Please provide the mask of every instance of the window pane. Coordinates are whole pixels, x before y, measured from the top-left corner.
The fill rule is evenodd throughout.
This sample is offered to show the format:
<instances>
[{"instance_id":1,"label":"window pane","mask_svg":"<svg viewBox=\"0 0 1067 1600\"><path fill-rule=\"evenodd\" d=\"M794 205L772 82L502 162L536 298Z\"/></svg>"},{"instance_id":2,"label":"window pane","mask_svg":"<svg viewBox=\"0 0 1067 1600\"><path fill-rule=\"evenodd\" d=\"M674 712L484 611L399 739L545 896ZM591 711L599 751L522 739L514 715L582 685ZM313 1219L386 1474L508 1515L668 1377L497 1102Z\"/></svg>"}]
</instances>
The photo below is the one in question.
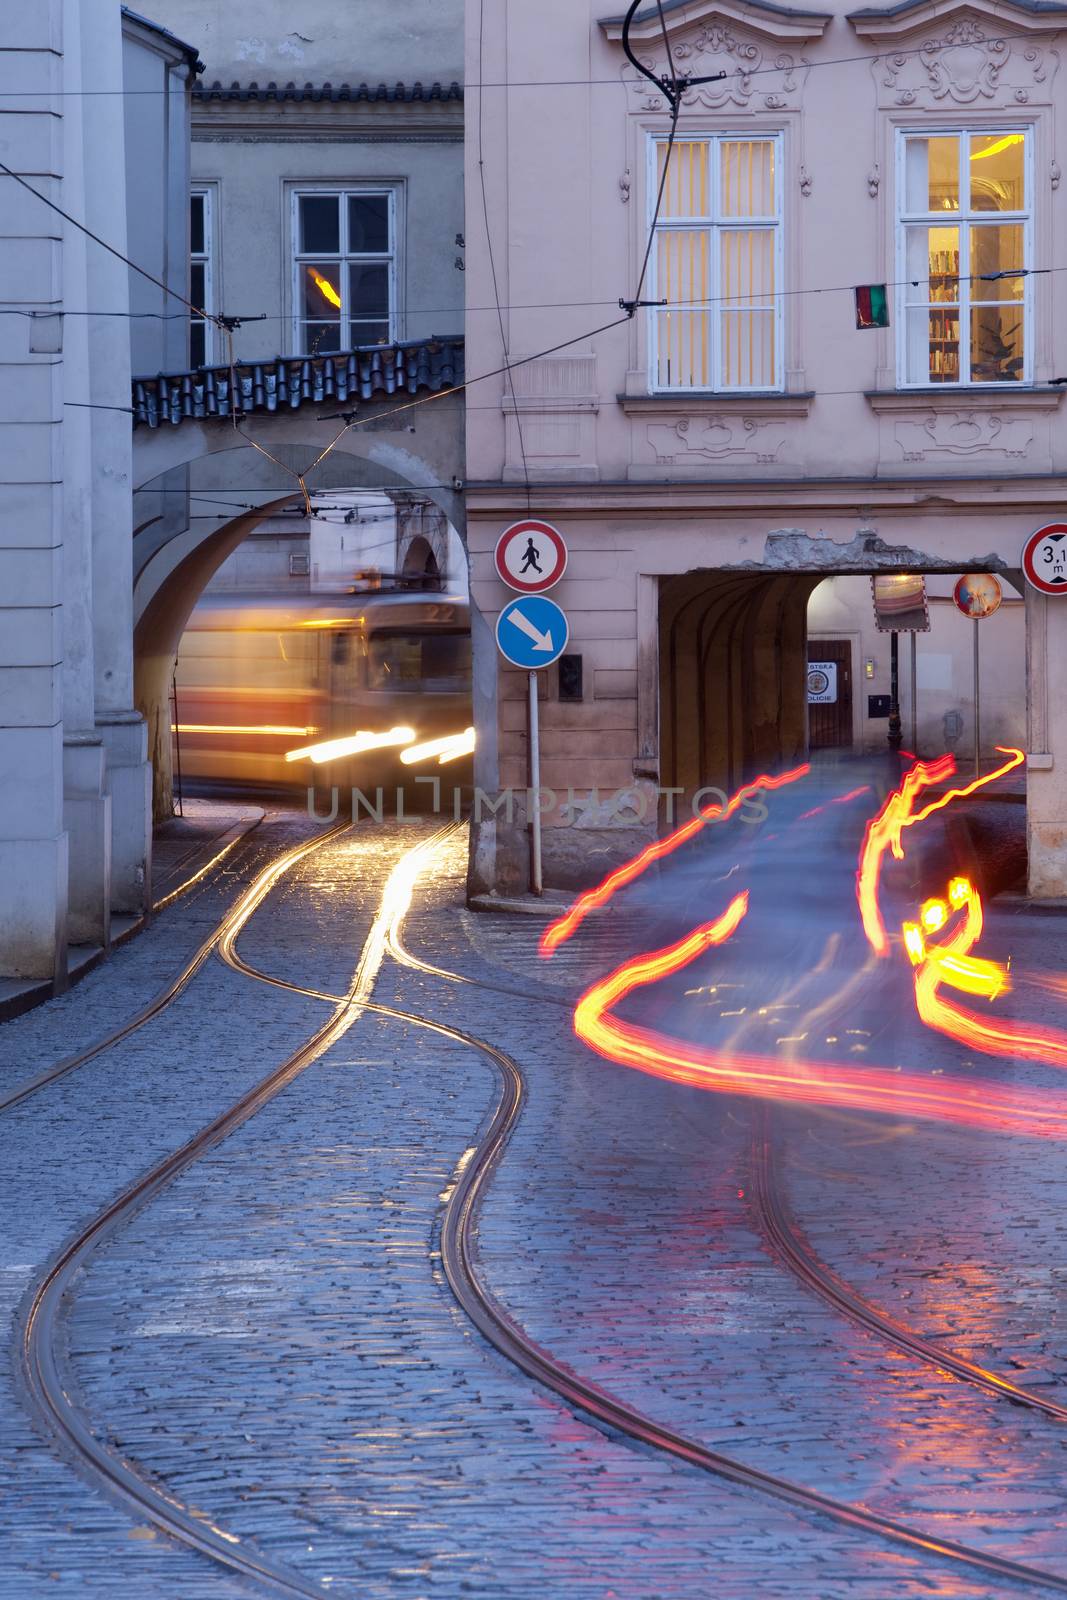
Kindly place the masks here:
<instances>
[{"instance_id":1,"label":"window pane","mask_svg":"<svg viewBox=\"0 0 1067 1600\"><path fill-rule=\"evenodd\" d=\"M337 196L302 196L299 201L300 215L300 248L302 252L338 253L340 249L339 220L339 204Z\"/></svg>"},{"instance_id":2,"label":"window pane","mask_svg":"<svg viewBox=\"0 0 1067 1600\"><path fill-rule=\"evenodd\" d=\"M190 321L190 362L192 370L204 366L206 359L206 331L205 324L201 321Z\"/></svg>"},{"instance_id":3,"label":"window pane","mask_svg":"<svg viewBox=\"0 0 1067 1600\"><path fill-rule=\"evenodd\" d=\"M774 157L775 145L770 140L748 141L724 140L721 144L721 201L722 215L728 217L774 216L776 210Z\"/></svg>"},{"instance_id":4,"label":"window pane","mask_svg":"<svg viewBox=\"0 0 1067 1600\"><path fill-rule=\"evenodd\" d=\"M1025 139L1022 133L972 135L970 141L970 206L974 211L1019 211L1024 209L1024 161Z\"/></svg>"},{"instance_id":5,"label":"window pane","mask_svg":"<svg viewBox=\"0 0 1067 1600\"><path fill-rule=\"evenodd\" d=\"M190 201L190 246L192 253L197 254L203 253L205 249L205 198L202 194L198 195L194 194Z\"/></svg>"},{"instance_id":6,"label":"window pane","mask_svg":"<svg viewBox=\"0 0 1067 1600\"><path fill-rule=\"evenodd\" d=\"M389 269L387 265L352 264L349 268L349 310L354 318L376 318L387 317L389 313Z\"/></svg>"},{"instance_id":7,"label":"window pane","mask_svg":"<svg viewBox=\"0 0 1067 1600\"><path fill-rule=\"evenodd\" d=\"M959 228L912 226L906 229L905 238L906 287L905 300L907 304L946 301L957 302L959 297Z\"/></svg>"},{"instance_id":8,"label":"window pane","mask_svg":"<svg viewBox=\"0 0 1067 1600\"><path fill-rule=\"evenodd\" d=\"M721 387L771 387L776 383L775 316L772 310L724 310L721 315L722 363Z\"/></svg>"},{"instance_id":9,"label":"window pane","mask_svg":"<svg viewBox=\"0 0 1067 1600\"><path fill-rule=\"evenodd\" d=\"M978 306L973 309L971 324L971 381L999 383L1022 380L1024 366L1023 343L1023 310L1021 306Z\"/></svg>"},{"instance_id":10,"label":"window pane","mask_svg":"<svg viewBox=\"0 0 1067 1600\"><path fill-rule=\"evenodd\" d=\"M975 224L971 229L971 296L974 301L1022 301L1025 279L1020 275L1001 278L995 275L1004 272L1019 274L1024 264L1023 225Z\"/></svg>"},{"instance_id":11,"label":"window pane","mask_svg":"<svg viewBox=\"0 0 1067 1600\"><path fill-rule=\"evenodd\" d=\"M759 303L765 310L773 307L772 296L775 288L774 233L769 229L723 230L720 235L721 257L721 276L720 293L726 303Z\"/></svg>"},{"instance_id":12,"label":"window pane","mask_svg":"<svg viewBox=\"0 0 1067 1600\"><path fill-rule=\"evenodd\" d=\"M907 380L916 383L959 382L959 314L957 309L935 309L913 308L906 311Z\"/></svg>"},{"instance_id":13,"label":"window pane","mask_svg":"<svg viewBox=\"0 0 1067 1600\"><path fill-rule=\"evenodd\" d=\"M669 311L657 313L657 386L661 388L711 388L709 348L710 316L708 310L687 312Z\"/></svg>"},{"instance_id":14,"label":"window pane","mask_svg":"<svg viewBox=\"0 0 1067 1600\"><path fill-rule=\"evenodd\" d=\"M206 269L204 263L193 262L190 269L190 298L198 309L208 309L205 304L206 280Z\"/></svg>"},{"instance_id":15,"label":"window pane","mask_svg":"<svg viewBox=\"0 0 1067 1600\"><path fill-rule=\"evenodd\" d=\"M315 319L332 319L341 310L340 280L337 263L307 263L300 266L302 289L302 316Z\"/></svg>"},{"instance_id":16,"label":"window pane","mask_svg":"<svg viewBox=\"0 0 1067 1600\"><path fill-rule=\"evenodd\" d=\"M349 228L348 247L349 253L386 253L390 250L389 229L389 198L387 194L350 196L348 202L348 214Z\"/></svg>"},{"instance_id":17,"label":"window pane","mask_svg":"<svg viewBox=\"0 0 1067 1600\"><path fill-rule=\"evenodd\" d=\"M906 209L910 212L928 212L959 209L959 139L955 136L941 136L930 138L910 138L906 141L905 174Z\"/></svg>"},{"instance_id":18,"label":"window pane","mask_svg":"<svg viewBox=\"0 0 1067 1600\"><path fill-rule=\"evenodd\" d=\"M340 325L339 320L330 322L309 322L304 325L304 351L308 354L321 354L341 350Z\"/></svg>"},{"instance_id":19,"label":"window pane","mask_svg":"<svg viewBox=\"0 0 1067 1600\"><path fill-rule=\"evenodd\" d=\"M355 347L367 345L376 345L390 342L390 332L388 322L380 321L353 321L351 325L351 345Z\"/></svg>"},{"instance_id":20,"label":"window pane","mask_svg":"<svg viewBox=\"0 0 1067 1600\"><path fill-rule=\"evenodd\" d=\"M709 147L707 140L677 140L671 155L670 171L664 194L661 214L664 218L681 217L707 217L710 213ZM658 149L657 183L661 180L667 145L660 142Z\"/></svg>"},{"instance_id":21,"label":"window pane","mask_svg":"<svg viewBox=\"0 0 1067 1600\"><path fill-rule=\"evenodd\" d=\"M707 303L709 295L709 235L704 230L685 230L672 229L660 231L657 236L657 276L658 298L665 299L672 305L695 302Z\"/></svg>"}]
</instances>

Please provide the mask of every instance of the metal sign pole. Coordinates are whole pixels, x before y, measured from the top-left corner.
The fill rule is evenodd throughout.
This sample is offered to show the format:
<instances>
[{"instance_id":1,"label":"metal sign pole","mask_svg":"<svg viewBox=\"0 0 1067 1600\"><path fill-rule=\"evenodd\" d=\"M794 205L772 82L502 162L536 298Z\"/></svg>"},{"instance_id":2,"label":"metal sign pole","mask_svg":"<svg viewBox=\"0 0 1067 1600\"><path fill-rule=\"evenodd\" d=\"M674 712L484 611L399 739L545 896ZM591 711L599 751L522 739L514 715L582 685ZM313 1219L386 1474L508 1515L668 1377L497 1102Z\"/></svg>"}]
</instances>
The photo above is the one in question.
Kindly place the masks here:
<instances>
[{"instance_id":1,"label":"metal sign pole","mask_svg":"<svg viewBox=\"0 0 1067 1600\"><path fill-rule=\"evenodd\" d=\"M910 651L910 666L911 672L910 685L911 707L911 740L913 753L918 754L917 715L917 633L913 630L910 635L911 644Z\"/></svg>"},{"instance_id":2,"label":"metal sign pole","mask_svg":"<svg viewBox=\"0 0 1067 1600\"><path fill-rule=\"evenodd\" d=\"M977 630L979 630L979 622L976 617L972 625L974 632L974 776L981 779L982 773L982 703L979 691L979 669L977 669Z\"/></svg>"},{"instance_id":3,"label":"metal sign pole","mask_svg":"<svg viewBox=\"0 0 1067 1600\"><path fill-rule=\"evenodd\" d=\"M543 896L541 819L540 808L540 758L539 735L538 672L532 669L529 673L529 741L530 801L532 809L530 820L530 880L531 892L536 896Z\"/></svg>"}]
</instances>

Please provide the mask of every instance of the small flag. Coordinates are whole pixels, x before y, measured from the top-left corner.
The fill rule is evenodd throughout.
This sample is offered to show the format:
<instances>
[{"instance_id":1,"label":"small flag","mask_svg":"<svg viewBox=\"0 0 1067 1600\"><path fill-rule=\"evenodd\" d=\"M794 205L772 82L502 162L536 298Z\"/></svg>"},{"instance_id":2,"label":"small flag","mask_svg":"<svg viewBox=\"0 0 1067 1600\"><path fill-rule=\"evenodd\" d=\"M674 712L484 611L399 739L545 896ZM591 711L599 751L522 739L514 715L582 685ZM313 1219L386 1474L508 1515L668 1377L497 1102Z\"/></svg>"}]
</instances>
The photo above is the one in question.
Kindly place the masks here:
<instances>
[{"instance_id":1,"label":"small flag","mask_svg":"<svg viewBox=\"0 0 1067 1600\"><path fill-rule=\"evenodd\" d=\"M885 284L855 287L856 313L856 325L858 329L884 328L889 326L888 303Z\"/></svg>"}]
</instances>

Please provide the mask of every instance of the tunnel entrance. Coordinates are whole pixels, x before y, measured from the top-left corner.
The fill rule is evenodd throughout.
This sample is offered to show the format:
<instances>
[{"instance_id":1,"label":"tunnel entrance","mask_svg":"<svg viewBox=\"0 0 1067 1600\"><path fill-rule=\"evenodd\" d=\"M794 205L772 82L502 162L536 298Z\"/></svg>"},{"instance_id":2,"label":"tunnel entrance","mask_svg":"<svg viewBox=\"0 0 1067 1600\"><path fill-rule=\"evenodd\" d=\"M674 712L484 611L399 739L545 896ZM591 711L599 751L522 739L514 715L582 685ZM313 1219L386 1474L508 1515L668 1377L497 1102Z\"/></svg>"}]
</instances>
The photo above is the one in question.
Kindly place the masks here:
<instances>
[{"instance_id":1,"label":"tunnel entrance","mask_svg":"<svg viewBox=\"0 0 1067 1600\"><path fill-rule=\"evenodd\" d=\"M874 754L887 749L891 700L891 635L876 628L869 574L700 571L659 579L660 782L689 798L706 785L731 791L761 772L779 770L818 752ZM1003 597L995 613L973 622L954 602L959 573L926 572L927 632L898 634L898 694L904 748L928 757L951 751L963 767L975 763L975 630L979 649L980 760L984 770L997 762L996 746L1026 747L1026 650L1024 604L1020 590L1003 574L999 579Z\"/></svg>"}]
</instances>

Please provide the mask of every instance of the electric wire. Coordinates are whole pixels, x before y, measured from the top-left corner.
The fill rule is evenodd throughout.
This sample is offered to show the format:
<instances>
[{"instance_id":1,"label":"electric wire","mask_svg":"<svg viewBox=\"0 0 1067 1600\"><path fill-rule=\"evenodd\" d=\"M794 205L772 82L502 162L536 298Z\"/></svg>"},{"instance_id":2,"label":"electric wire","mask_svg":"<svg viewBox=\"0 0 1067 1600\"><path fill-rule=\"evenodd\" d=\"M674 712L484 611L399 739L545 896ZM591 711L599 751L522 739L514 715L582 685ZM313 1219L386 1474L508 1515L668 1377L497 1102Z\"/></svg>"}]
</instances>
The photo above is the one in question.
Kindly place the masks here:
<instances>
[{"instance_id":1,"label":"electric wire","mask_svg":"<svg viewBox=\"0 0 1067 1600\"><path fill-rule=\"evenodd\" d=\"M479 95L477 122L477 161L483 222L501 345L521 456L528 515L531 508L531 490L522 416L519 408L501 302L486 187L483 134L483 97ZM484 57L484 14L485 0L479 0L479 28L478 45L480 78Z\"/></svg>"}]
</instances>

